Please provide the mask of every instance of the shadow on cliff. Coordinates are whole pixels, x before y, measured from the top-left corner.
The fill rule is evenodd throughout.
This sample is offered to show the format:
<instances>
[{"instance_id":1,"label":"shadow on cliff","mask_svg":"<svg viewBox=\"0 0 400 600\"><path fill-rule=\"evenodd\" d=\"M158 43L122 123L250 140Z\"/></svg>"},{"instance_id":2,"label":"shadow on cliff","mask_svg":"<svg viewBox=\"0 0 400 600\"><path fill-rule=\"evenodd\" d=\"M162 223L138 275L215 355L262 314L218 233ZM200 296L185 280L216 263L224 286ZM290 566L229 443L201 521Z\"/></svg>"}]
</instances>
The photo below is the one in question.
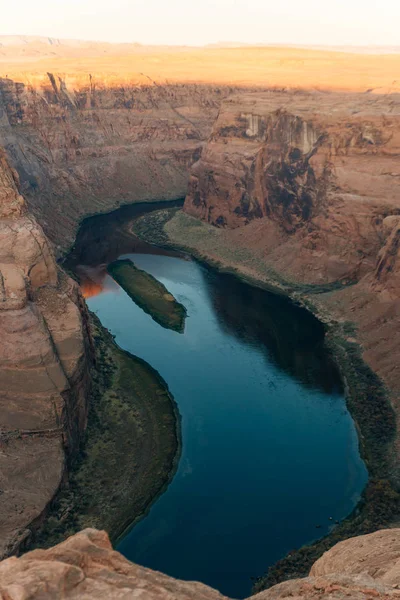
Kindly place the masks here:
<instances>
[{"instance_id":1,"label":"shadow on cliff","mask_svg":"<svg viewBox=\"0 0 400 600\"><path fill-rule=\"evenodd\" d=\"M110 213L87 218L82 223L77 236L75 244L64 263L66 268L74 271L78 265L94 267L114 261L121 255L135 252L176 256L177 253L153 246L135 236L131 231L131 225L140 215L167 207L183 207L184 199L179 200L137 204L124 206Z\"/></svg>"}]
</instances>

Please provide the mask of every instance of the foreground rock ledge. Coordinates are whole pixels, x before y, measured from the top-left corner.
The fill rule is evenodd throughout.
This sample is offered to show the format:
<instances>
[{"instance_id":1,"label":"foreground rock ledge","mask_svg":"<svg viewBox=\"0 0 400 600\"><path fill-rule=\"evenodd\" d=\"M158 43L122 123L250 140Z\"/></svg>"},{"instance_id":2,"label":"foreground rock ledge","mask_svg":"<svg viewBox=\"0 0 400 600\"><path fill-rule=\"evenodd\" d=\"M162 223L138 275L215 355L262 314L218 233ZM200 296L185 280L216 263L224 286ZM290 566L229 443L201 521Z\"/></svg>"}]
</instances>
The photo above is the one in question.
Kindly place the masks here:
<instances>
[{"instance_id":1,"label":"foreground rock ledge","mask_svg":"<svg viewBox=\"0 0 400 600\"><path fill-rule=\"evenodd\" d=\"M106 533L92 529L87 529L49 550L36 550L19 558L13 557L0 563L0 599L5 600L50 600L67 599L94 600L102 599L125 600L131 599L184 600L196 599L203 600L222 600L226 597L210 587L197 582L184 582L131 563L113 549ZM290 598L352 599L381 598L400 598L400 529L390 529L348 540L337 545L314 564L309 578L287 581L252 597L258 600L266 600Z\"/></svg>"}]
</instances>

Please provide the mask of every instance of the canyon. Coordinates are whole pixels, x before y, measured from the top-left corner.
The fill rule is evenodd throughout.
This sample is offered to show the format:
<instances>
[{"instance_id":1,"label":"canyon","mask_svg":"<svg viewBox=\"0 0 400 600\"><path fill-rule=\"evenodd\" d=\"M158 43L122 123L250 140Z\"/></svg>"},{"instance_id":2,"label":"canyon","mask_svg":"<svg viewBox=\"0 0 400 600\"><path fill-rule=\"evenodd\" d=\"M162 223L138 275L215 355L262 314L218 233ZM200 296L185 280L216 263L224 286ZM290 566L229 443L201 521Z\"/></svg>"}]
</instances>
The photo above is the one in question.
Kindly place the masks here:
<instances>
[{"instance_id":1,"label":"canyon","mask_svg":"<svg viewBox=\"0 0 400 600\"><path fill-rule=\"evenodd\" d=\"M345 373L350 409L357 402L365 408L355 415L368 468L374 479L390 483L394 493L399 485L399 446L395 432L399 417L400 378L398 373L400 320L399 311L400 170L400 116L399 83L393 76L400 61L399 56L378 57L302 49L159 49L55 45L40 42L0 47L0 177L0 364L2 509L0 555L4 557L23 549L61 484L86 429L93 349L86 307L77 285L55 263L73 244L79 224L87 216L134 202L152 202L186 197L184 209L162 224L164 240L251 280L283 292L316 314L326 325L331 338L340 337L333 351ZM86 531L52 550L41 550L0 564L0 584L10 598L21 591L12 589L18 569L26 573L28 589L40 590L34 570L42 568L54 597L77 597L80 584L87 586L81 597L108 597L107 585L145 590L146 597L222 597L214 591L174 581L131 564L112 552L104 534ZM344 576L340 557L353 556L358 541L350 540L328 552L312 569L310 578L286 583L259 594L260 598L396 596L398 581L381 573L375 561L368 572L368 558L358 557ZM385 558L382 548L397 547L398 529L371 534L364 547ZM92 587L90 571L96 578L104 563L110 570L98 589ZM369 369L366 382L356 371L360 363ZM76 591L60 591L66 581ZM48 570L41 561L55 563Z\"/></svg>"},{"instance_id":2,"label":"canyon","mask_svg":"<svg viewBox=\"0 0 400 600\"><path fill-rule=\"evenodd\" d=\"M6 150L12 164L18 170L23 194L31 211L39 220L59 256L72 244L80 221L89 214L103 213L124 203L179 198L185 196L188 169L199 157L203 143L207 138L217 114L221 98L228 94L230 90L206 85L159 85L143 76L127 84L114 84L105 74L76 76L71 79L57 73L45 73L32 86L29 79L0 78L0 143Z\"/></svg>"},{"instance_id":3,"label":"canyon","mask_svg":"<svg viewBox=\"0 0 400 600\"><path fill-rule=\"evenodd\" d=\"M5 147L12 165L18 170L22 192L30 209L54 245L56 256L60 256L73 242L79 222L87 215L108 211L124 203L178 198L186 195L189 168L197 160L214 124L223 100L234 93L267 88L288 90L303 89L367 92L379 97L398 91L398 81L392 77L400 63L398 55L361 55L292 48L150 48L131 45L53 43L28 38L11 44L5 39L0 49L0 144Z\"/></svg>"}]
</instances>

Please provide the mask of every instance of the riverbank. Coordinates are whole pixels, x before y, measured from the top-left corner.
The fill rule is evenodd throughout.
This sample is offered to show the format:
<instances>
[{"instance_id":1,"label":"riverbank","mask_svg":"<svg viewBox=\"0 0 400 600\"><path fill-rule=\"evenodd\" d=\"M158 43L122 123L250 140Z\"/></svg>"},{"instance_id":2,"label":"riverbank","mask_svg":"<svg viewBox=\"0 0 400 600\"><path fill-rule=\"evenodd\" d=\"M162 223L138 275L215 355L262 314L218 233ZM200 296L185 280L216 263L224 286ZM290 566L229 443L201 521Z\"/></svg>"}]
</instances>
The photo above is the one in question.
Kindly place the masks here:
<instances>
[{"instance_id":1,"label":"riverbank","mask_svg":"<svg viewBox=\"0 0 400 600\"><path fill-rule=\"evenodd\" d=\"M314 286L286 280L266 265L262 258L243 248L229 247L224 239L224 230L215 228L195 219L176 209L159 211L139 218L133 225L134 234L151 243L188 252L198 259L223 272L231 273L251 285L290 297L294 302L308 309L326 326L326 344L338 365L346 392L347 404L359 432L360 450L368 468L370 481L356 510L345 520L333 528L328 536L308 546L292 552L280 561L255 583L255 591L259 591L285 579L307 575L312 563L324 552L339 541L353 536L371 532L381 527L388 527L395 521L399 510L399 499L393 467L395 458L394 449L396 425L394 412L391 406L389 392L376 374L363 359L361 346L357 340L357 331L354 324L333 313L330 307L333 295L346 287L340 282Z\"/></svg>"},{"instance_id":2,"label":"riverbank","mask_svg":"<svg viewBox=\"0 0 400 600\"><path fill-rule=\"evenodd\" d=\"M170 394L167 386L158 373L144 361L120 349L96 317L92 315L90 324L95 348L96 358L92 373L93 386L90 401L88 425L85 439L79 456L69 470L68 480L54 500L48 516L35 538L31 547L48 547L87 527L95 527L107 530L114 544L119 537L147 512L152 504L164 490L174 475L180 452L180 417L174 400Z\"/></svg>"}]
</instances>

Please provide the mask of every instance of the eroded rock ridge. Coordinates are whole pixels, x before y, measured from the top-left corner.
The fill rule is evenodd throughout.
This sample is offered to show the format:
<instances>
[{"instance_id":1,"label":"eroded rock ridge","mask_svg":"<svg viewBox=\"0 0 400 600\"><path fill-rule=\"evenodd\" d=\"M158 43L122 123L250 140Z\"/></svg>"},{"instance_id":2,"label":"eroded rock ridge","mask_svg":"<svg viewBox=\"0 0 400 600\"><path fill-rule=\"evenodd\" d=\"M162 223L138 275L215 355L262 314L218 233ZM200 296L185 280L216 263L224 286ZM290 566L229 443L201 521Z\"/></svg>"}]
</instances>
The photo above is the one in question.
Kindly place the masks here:
<instances>
[{"instance_id":1,"label":"eroded rock ridge","mask_svg":"<svg viewBox=\"0 0 400 600\"><path fill-rule=\"evenodd\" d=\"M86 425L90 351L86 328L86 309L76 284L57 268L50 245L37 222L27 211L24 201L18 190L18 176L10 167L2 150L0 154L0 444L1 501L0 522L0 557L14 552L30 534L29 526L40 518L60 485L64 472L66 456L75 452Z\"/></svg>"},{"instance_id":2,"label":"eroded rock ridge","mask_svg":"<svg viewBox=\"0 0 400 600\"><path fill-rule=\"evenodd\" d=\"M393 404L397 409L400 395L400 379L397 367L400 353L397 337L400 333L400 267L399 254L400 232L400 102L397 96L379 96L372 94L324 94L316 92L269 92L231 96L223 104L209 140L200 159L192 168L184 211L220 228L218 243L231 250L231 265L235 264L235 256L244 251L252 253L254 267L247 268L248 274L258 277L261 271L269 268L285 280L317 294L312 300L320 315L353 323L366 361L388 386Z\"/></svg>"},{"instance_id":3,"label":"eroded rock ridge","mask_svg":"<svg viewBox=\"0 0 400 600\"><path fill-rule=\"evenodd\" d=\"M29 77L18 80L0 77L0 144L4 146L13 165L18 170L22 191L31 211L38 219L51 241L64 250L72 243L80 220L87 215L111 210L121 203L173 199L186 196L188 168L199 158L202 146L208 137L222 99L231 89L204 85L159 85L141 74L139 83L115 83L105 76L86 73L69 75L47 72L31 85Z\"/></svg>"},{"instance_id":4,"label":"eroded rock ridge","mask_svg":"<svg viewBox=\"0 0 400 600\"><path fill-rule=\"evenodd\" d=\"M368 95L266 92L257 94L245 94L228 99L223 105L211 136L199 162L192 168L185 208L187 212L220 227L237 228L258 220L263 229L255 241L249 230L248 246L257 245L272 258L274 251L279 259L275 266L310 283L316 283L363 275L376 265L376 257L389 230L393 230L399 212L400 178L398 162L400 147L400 104L398 100Z\"/></svg>"}]
</instances>

